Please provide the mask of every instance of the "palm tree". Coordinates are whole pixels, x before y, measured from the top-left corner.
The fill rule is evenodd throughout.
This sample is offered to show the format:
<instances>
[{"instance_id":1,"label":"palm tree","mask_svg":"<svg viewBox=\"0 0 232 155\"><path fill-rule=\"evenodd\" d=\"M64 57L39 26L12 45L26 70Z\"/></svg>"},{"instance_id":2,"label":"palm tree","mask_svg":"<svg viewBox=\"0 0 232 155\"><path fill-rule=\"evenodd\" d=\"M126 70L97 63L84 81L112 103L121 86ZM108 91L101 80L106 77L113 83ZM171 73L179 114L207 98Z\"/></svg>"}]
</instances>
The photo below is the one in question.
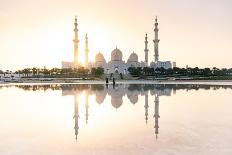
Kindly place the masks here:
<instances>
[{"instance_id":1,"label":"palm tree","mask_svg":"<svg viewBox=\"0 0 232 155\"><path fill-rule=\"evenodd\" d=\"M33 66L32 71L33 76L37 75L37 69L38 68L34 67Z\"/></svg>"},{"instance_id":2,"label":"palm tree","mask_svg":"<svg viewBox=\"0 0 232 155\"><path fill-rule=\"evenodd\" d=\"M213 67L213 74L216 75L218 74L219 69L215 67Z\"/></svg>"}]
</instances>

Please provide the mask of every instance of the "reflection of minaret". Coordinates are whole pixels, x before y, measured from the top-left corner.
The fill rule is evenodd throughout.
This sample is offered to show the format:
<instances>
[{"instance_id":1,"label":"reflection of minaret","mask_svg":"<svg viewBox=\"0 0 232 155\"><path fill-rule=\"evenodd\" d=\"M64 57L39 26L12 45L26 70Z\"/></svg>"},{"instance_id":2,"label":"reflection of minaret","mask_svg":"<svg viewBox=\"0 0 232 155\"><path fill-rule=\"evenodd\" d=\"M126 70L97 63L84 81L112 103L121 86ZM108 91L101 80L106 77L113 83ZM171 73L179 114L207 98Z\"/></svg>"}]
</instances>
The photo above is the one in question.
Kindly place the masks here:
<instances>
[{"instance_id":1,"label":"reflection of minaret","mask_svg":"<svg viewBox=\"0 0 232 155\"><path fill-rule=\"evenodd\" d=\"M155 39L153 40L154 44L155 59L155 63L157 63L159 59L159 53L158 48L158 44L160 40L158 38L158 33L159 29L158 28L158 23L157 18L156 16L155 23L155 30L154 28L155 35Z\"/></svg>"},{"instance_id":2,"label":"reflection of minaret","mask_svg":"<svg viewBox=\"0 0 232 155\"><path fill-rule=\"evenodd\" d=\"M145 107L144 105L145 109L145 117L146 123L147 125L148 117L148 107L149 109L148 100L148 93L146 93L145 98Z\"/></svg>"},{"instance_id":3,"label":"reflection of minaret","mask_svg":"<svg viewBox=\"0 0 232 155\"><path fill-rule=\"evenodd\" d=\"M75 20L74 27L75 25L74 32L74 36L75 34L74 38L73 43L74 41L74 67L77 67L78 65L78 42L79 44L78 35L78 30L77 26L78 26L77 22L77 18L75 16Z\"/></svg>"},{"instance_id":4,"label":"reflection of minaret","mask_svg":"<svg viewBox=\"0 0 232 155\"><path fill-rule=\"evenodd\" d=\"M144 49L145 55L145 61L147 67L148 65L148 50L149 52L148 47L147 32L146 34L145 41L145 51Z\"/></svg>"},{"instance_id":5,"label":"reflection of minaret","mask_svg":"<svg viewBox=\"0 0 232 155\"><path fill-rule=\"evenodd\" d=\"M78 97L76 94L74 97L74 117L73 117L75 121L75 127L74 125L76 139L77 141L78 129L79 129L78 122L79 117L78 106Z\"/></svg>"},{"instance_id":6,"label":"reflection of minaret","mask_svg":"<svg viewBox=\"0 0 232 155\"><path fill-rule=\"evenodd\" d=\"M155 127L156 140L158 137L158 132L159 126L158 119L160 118L159 113L159 97L156 93L155 98L155 112L154 116L155 120L155 124L154 129Z\"/></svg>"},{"instance_id":7,"label":"reflection of minaret","mask_svg":"<svg viewBox=\"0 0 232 155\"><path fill-rule=\"evenodd\" d=\"M86 32L86 40L85 45L86 43L85 54L85 66L87 69L88 65L88 55L89 51L88 46L88 36Z\"/></svg>"},{"instance_id":8,"label":"reflection of minaret","mask_svg":"<svg viewBox=\"0 0 232 155\"><path fill-rule=\"evenodd\" d=\"M88 95L86 91L85 96L85 101L86 115L86 125L88 122L88 112L89 104Z\"/></svg>"}]
</instances>

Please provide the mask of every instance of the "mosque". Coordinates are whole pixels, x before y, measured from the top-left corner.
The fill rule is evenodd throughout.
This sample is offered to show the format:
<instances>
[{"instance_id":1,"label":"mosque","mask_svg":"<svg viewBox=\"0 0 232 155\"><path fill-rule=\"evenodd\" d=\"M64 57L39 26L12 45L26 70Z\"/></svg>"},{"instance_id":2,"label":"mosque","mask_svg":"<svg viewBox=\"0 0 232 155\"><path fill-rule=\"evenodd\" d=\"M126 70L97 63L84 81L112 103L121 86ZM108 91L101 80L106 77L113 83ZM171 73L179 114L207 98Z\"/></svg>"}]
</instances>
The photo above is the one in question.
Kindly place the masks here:
<instances>
[{"instance_id":1,"label":"mosque","mask_svg":"<svg viewBox=\"0 0 232 155\"><path fill-rule=\"evenodd\" d=\"M138 56L137 54L133 52L129 57L127 61L123 61L123 52L119 49L116 47L111 53L111 59L108 63L106 61L103 54L99 52L99 53L96 54L94 63L90 63L88 60L89 49L88 48L88 36L86 32L85 43L86 47L85 48L85 67L89 68L98 67L104 68L105 75L106 74L128 74L128 68L131 67L147 67L160 68L162 67L166 69L171 68L172 68L172 64L171 61L159 61L159 51L158 46L159 42L158 33L159 29L158 28L158 21L156 16L155 23L155 27L154 31L155 35L155 39L153 40L154 44L154 61L152 61L149 66L148 59L148 50L149 52L148 45L148 38L146 33L145 38L145 47L144 51L145 55L144 61L139 62L138 60ZM62 62L62 68L77 68L81 66L78 61L78 42L79 44L78 35L78 27L77 18L75 18L74 29L74 35L75 37L73 41L74 43L74 61L72 62Z\"/></svg>"}]
</instances>

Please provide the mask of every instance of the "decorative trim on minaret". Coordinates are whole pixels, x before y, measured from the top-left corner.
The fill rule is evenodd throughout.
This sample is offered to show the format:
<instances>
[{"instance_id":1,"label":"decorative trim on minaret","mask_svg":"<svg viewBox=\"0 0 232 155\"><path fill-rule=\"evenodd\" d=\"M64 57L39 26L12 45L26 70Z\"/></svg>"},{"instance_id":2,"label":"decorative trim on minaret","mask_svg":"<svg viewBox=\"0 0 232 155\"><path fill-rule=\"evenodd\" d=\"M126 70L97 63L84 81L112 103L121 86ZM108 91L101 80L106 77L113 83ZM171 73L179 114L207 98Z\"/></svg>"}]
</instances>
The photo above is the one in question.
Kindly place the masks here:
<instances>
[{"instance_id":1,"label":"decorative trim on minaret","mask_svg":"<svg viewBox=\"0 0 232 155\"><path fill-rule=\"evenodd\" d=\"M156 15L155 23L155 27L154 31L155 35L155 39L153 40L154 44L154 50L155 56L154 54L155 59L155 63L157 63L159 60L159 55L158 44L160 40L158 38L158 30L159 32L158 26L158 22L157 17Z\"/></svg>"},{"instance_id":2,"label":"decorative trim on minaret","mask_svg":"<svg viewBox=\"0 0 232 155\"><path fill-rule=\"evenodd\" d=\"M145 41L145 51L144 49L145 55L145 61L147 67L148 65L148 50L149 52L148 47L148 41L147 34L146 32Z\"/></svg>"},{"instance_id":3,"label":"decorative trim on minaret","mask_svg":"<svg viewBox=\"0 0 232 155\"><path fill-rule=\"evenodd\" d=\"M88 46L88 35L86 32L86 35L85 40L86 38L85 45L86 45L85 50L85 66L87 69L88 65L88 55L89 51Z\"/></svg>"},{"instance_id":4,"label":"decorative trim on minaret","mask_svg":"<svg viewBox=\"0 0 232 155\"><path fill-rule=\"evenodd\" d=\"M77 21L77 17L75 17L75 21L74 26L75 26L74 31L74 41L73 39L74 45L74 66L75 68L78 67L78 42L79 44L78 35L78 27L77 29L78 24Z\"/></svg>"},{"instance_id":5,"label":"decorative trim on minaret","mask_svg":"<svg viewBox=\"0 0 232 155\"><path fill-rule=\"evenodd\" d=\"M155 120L155 124L154 129L155 127L156 140L158 137L158 135L159 131L158 133L159 127L159 122L158 121L160 117L159 114L159 97L157 93L155 96L155 111L154 116Z\"/></svg>"}]
</instances>

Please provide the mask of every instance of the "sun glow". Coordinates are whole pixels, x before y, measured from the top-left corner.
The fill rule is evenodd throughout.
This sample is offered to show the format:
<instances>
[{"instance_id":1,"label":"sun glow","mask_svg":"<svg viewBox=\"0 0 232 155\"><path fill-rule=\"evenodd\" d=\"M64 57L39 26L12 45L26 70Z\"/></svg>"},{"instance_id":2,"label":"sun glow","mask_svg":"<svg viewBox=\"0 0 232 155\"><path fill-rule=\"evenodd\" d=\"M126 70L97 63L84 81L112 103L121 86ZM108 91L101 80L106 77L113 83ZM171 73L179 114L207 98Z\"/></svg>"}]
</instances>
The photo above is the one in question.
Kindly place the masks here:
<instances>
[{"instance_id":1,"label":"sun glow","mask_svg":"<svg viewBox=\"0 0 232 155\"><path fill-rule=\"evenodd\" d=\"M78 59L80 63L84 64L85 56L85 36L87 32L88 34L89 52L89 62L93 62L95 61L95 57L98 52L100 52L104 55L106 60L108 61L110 57L110 53L113 47L111 48L108 46L111 45L110 36L110 30L106 30L108 29L104 27L102 27L99 25L95 24L95 26L91 26L94 24L92 23L85 23L83 26L83 28L81 27L82 25L80 25L79 30L79 41L80 39L79 46L79 59Z\"/></svg>"},{"instance_id":2,"label":"sun glow","mask_svg":"<svg viewBox=\"0 0 232 155\"><path fill-rule=\"evenodd\" d=\"M119 4L118 1L101 0L89 2L85 0L57 1L52 0L48 2L44 0L39 1L31 0L25 0L12 3L9 1L3 1L0 6L0 43L1 41L0 50L0 69L5 70L16 70L31 67L61 67L61 61L73 61L74 51L73 45L74 33L74 19L77 14L80 44L79 45L79 62L83 63L85 59L85 34L88 33L89 39L89 61L94 61L95 54L100 51L105 57L106 61L109 61L111 51L117 46L123 53L123 60L127 60L130 54L134 51L137 53L140 61L144 61L144 40L145 34L147 31L149 42L149 62L153 61L154 49L153 45L154 33L154 19L157 14L160 21L160 59L176 61L179 67L191 66L206 67L226 67L231 66L231 42L230 44L231 36L229 32L232 23L230 19L231 6L229 2L223 1L214 1L209 5L201 1L175 2L167 0L171 2L141 1L126 0ZM196 11L195 6L199 5L203 7ZM196 47L193 43L196 40L199 40ZM221 51L220 58L217 51ZM212 59L207 59L209 54ZM219 21L215 23L215 18ZM199 34L204 34L200 37L199 38ZM220 46L217 46L219 42Z\"/></svg>"}]
</instances>

